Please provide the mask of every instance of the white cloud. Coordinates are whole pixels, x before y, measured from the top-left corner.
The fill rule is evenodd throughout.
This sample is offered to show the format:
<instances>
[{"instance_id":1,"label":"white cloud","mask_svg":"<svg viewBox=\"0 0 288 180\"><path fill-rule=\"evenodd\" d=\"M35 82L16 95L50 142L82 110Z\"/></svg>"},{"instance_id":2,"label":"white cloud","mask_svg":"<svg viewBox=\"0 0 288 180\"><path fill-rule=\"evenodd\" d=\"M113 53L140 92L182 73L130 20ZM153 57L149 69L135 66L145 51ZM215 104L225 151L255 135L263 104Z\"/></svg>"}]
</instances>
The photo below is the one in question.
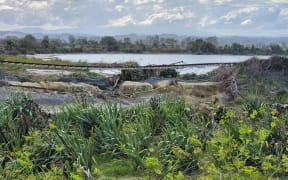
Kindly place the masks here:
<instances>
[{"instance_id":1,"label":"white cloud","mask_svg":"<svg viewBox=\"0 0 288 180\"><path fill-rule=\"evenodd\" d=\"M288 15L288 8L283 8L285 9L281 9L280 14L279 12L280 16L282 16L287 17Z\"/></svg>"},{"instance_id":2,"label":"white cloud","mask_svg":"<svg viewBox=\"0 0 288 180\"><path fill-rule=\"evenodd\" d=\"M213 4L213 3L217 5L222 5L223 4L232 2L234 0L199 0L197 1L201 4Z\"/></svg>"},{"instance_id":3,"label":"white cloud","mask_svg":"<svg viewBox=\"0 0 288 180\"><path fill-rule=\"evenodd\" d=\"M162 10L164 8L160 5L158 4L154 4L156 5L153 5L153 10L156 11Z\"/></svg>"},{"instance_id":4,"label":"white cloud","mask_svg":"<svg viewBox=\"0 0 288 180\"><path fill-rule=\"evenodd\" d=\"M219 5L221 5L225 3L232 2L232 0L214 0L215 3Z\"/></svg>"},{"instance_id":5,"label":"white cloud","mask_svg":"<svg viewBox=\"0 0 288 180\"><path fill-rule=\"evenodd\" d=\"M30 3L29 6L31 9L43 9L47 7L48 6L48 2L46 1L34 1Z\"/></svg>"},{"instance_id":6,"label":"white cloud","mask_svg":"<svg viewBox=\"0 0 288 180\"><path fill-rule=\"evenodd\" d=\"M116 5L114 9L119 12L122 12L123 11L125 7L122 5L117 5L117 7Z\"/></svg>"},{"instance_id":7,"label":"white cloud","mask_svg":"<svg viewBox=\"0 0 288 180\"><path fill-rule=\"evenodd\" d=\"M239 15L244 14L248 14L258 11L259 9L260 8L256 7L250 6L252 7L247 7L232 11L228 12L226 15L220 17L220 19L225 19L223 20L229 21L238 17Z\"/></svg>"},{"instance_id":8,"label":"white cloud","mask_svg":"<svg viewBox=\"0 0 288 180\"><path fill-rule=\"evenodd\" d=\"M205 16L201 18L201 20L197 23L202 27L206 27L206 26L215 24L219 21L217 19L211 20L210 21L208 16Z\"/></svg>"},{"instance_id":9,"label":"white cloud","mask_svg":"<svg viewBox=\"0 0 288 180\"><path fill-rule=\"evenodd\" d=\"M288 1L286 0L271 0L272 3L288 3Z\"/></svg>"},{"instance_id":10,"label":"white cloud","mask_svg":"<svg viewBox=\"0 0 288 180\"><path fill-rule=\"evenodd\" d=\"M103 33L118 33L123 31L125 33L152 33L198 34L213 33L218 34L228 32L229 29L242 26L239 31L245 30L245 34L265 33L269 35L275 29L287 34L288 6L288 0L189 0L0 0L0 19L1 27L10 30L25 27L38 27L47 29L68 28L78 26L81 33L89 33L99 35ZM118 32L117 27L121 27ZM248 25L252 22L253 26ZM235 28L232 32L236 32Z\"/></svg>"},{"instance_id":11,"label":"white cloud","mask_svg":"<svg viewBox=\"0 0 288 180\"><path fill-rule=\"evenodd\" d=\"M270 7L269 6L268 11L274 13L276 10L276 8L274 7Z\"/></svg>"},{"instance_id":12,"label":"white cloud","mask_svg":"<svg viewBox=\"0 0 288 180\"><path fill-rule=\"evenodd\" d=\"M147 14L143 17L134 18L130 15L127 15L117 19L109 20L107 25L104 25L104 27L122 27L128 25L134 24L135 25L152 25L157 23L158 22L165 22L171 23L178 20L190 19L194 17L194 13L189 9L185 9L185 7L181 6L176 7L169 9L165 9L160 6L154 5L152 11L154 12ZM138 11L142 10L143 12L143 9L136 8Z\"/></svg>"},{"instance_id":13,"label":"white cloud","mask_svg":"<svg viewBox=\"0 0 288 180\"><path fill-rule=\"evenodd\" d=\"M210 2L209 0L199 0L197 1L201 4L206 4Z\"/></svg>"},{"instance_id":14,"label":"white cloud","mask_svg":"<svg viewBox=\"0 0 288 180\"><path fill-rule=\"evenodd\" d=\"M174 7L176 8L160 11L158 13L154 13L150 15L144 20L139 22L140 25L151 25L155 23L157 22L155 21L167 21L171 23L172 22L178 20L190 19L194 17L194 13L190 11L186 11L182 8L184 7Z\"/></svg>"},{"instance_id":15,"label":"white cloud","mask_svg":"<svg viewBox=\"0 0 288 180\"><path fill-rule=\"evenodd\" d=\"M200 21L198 24L202 27L205 27L208 19L208 16L204 16Z\"/></svg>"},{"instance_id":16,"label":"white cloud","mask_svg":"<svg viewBox=\"0 0 288 180\"><path fill-rule=\"evenodd\" d=\"M163 0L125 0L124 3L131 3L135 5L141 5L151 3L162 3L165 1Z\"/></svg>"},{"instance_id":17,"label":"white cloud","mask_svg":"<svg viewBox=\"0 0 288 180\"><path fill-rule=\"evenodd\" d=\"M243 21L240 23L241 26L245 26L251 24L252 22L252 20L251 19L247 19Z\"/></svg>"},{"instance_id":18,"label":"white cloud","mask_svg":"<svg viewBox=\"0 0 288 180\"><path fill-rule=\"evenodd\" d=\"M0 5L0 10L10 10L15 9L13 7L6 5Z\"/></svg>"},{"instance_id":19,"label":"white cloud","mask_svg":"<svg viewBox=\"0 0 288 180\"><path fill-rule=\"evenodd\" d=\"M108 25L104 26L107 27L122 27L130 24L134 24L135 22L132 16L131 15L127 15L115 20L110 20Z\"/></svg>"}]
</instances>

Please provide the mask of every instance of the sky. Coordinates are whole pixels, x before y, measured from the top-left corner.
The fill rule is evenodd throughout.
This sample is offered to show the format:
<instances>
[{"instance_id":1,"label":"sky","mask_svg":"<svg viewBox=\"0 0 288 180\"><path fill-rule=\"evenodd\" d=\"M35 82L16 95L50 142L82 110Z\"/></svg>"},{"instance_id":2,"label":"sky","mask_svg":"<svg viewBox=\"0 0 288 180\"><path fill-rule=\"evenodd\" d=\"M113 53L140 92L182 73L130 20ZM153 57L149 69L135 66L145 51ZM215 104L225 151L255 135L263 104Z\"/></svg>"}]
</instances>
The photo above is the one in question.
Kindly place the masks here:
<instances>
[{"instance_id":1,"label":"sky","mask_svg":"<svg viewBox=\"0 0 288 180\"><path fill-rule=\"evenodd\" d=\"M0 31L20 31L26 29L41 29L50 32L59 32L76 33L96 35L121 35L133 33L140 34L168 34L206 36L229 36L233 35L242 36L288 36L288 0L0 0Z\"/></svg>"}]
</instances>

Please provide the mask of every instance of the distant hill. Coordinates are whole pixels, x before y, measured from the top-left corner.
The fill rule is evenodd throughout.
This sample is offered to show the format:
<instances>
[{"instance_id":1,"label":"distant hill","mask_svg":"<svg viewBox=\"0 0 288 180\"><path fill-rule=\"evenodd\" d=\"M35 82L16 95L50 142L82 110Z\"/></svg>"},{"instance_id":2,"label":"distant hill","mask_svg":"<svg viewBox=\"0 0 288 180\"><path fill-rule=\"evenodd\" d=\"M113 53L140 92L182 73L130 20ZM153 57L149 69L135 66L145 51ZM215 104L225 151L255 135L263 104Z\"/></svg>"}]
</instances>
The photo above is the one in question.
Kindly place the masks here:
<instances>
[{"instance_id":1,"label":"distant hill","mask_svg":"<svg viewBox=\"0 0 288 180\"><path fill-rule=\"evenodd\" d=\"M219 45L222 45L234 43L234 42L245 45L253 45L251 44L259 45L263 45L283 43L288 43L288 37L250 37L232 36L228 36L226 37L219 37L218 40Z\"/></svg>"},{"instance_id":2,"label":"distant hill","mask_svg":"<svg viewBox=\"0 0 288 180\"><path fill-rule=\"evenodd\" d=\"M2 39L8 37L12 37L23 38L26 34L21 32L11 31L0 31L0 38Z\"/></svg>"}]
</instances>

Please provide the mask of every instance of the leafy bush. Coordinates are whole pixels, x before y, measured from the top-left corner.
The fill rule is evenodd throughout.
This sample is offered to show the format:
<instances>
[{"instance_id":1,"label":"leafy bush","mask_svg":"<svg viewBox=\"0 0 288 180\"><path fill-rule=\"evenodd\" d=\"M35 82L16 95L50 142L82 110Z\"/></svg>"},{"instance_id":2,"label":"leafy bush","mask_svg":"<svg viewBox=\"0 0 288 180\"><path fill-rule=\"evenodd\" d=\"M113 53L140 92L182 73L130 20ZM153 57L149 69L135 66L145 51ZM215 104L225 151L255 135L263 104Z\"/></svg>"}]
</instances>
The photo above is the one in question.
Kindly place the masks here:
<instances>
[{"instance_id":1,"label":"leafy bush","mask_svg":"<svg viewBox=\"0 0 288 180\"><path fill-rule=\"evenodd\" d=\"M176 78L178 75L177 71L175 70L177 69L170 69L172 68L168 69L162 70L161 69L160 74L161 77L170 78Z\"/></svg>"}]
</instances>

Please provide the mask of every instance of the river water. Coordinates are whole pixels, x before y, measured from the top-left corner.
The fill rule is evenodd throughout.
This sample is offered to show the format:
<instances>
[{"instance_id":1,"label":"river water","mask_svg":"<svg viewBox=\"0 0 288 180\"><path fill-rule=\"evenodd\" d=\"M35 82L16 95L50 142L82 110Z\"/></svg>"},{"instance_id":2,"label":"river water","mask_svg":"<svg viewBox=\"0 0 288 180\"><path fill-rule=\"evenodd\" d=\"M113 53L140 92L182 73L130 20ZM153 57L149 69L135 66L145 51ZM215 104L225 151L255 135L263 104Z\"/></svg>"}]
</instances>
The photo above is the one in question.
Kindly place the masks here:
<instances>
[{"instance_id":1,"label":"river water","mask_svg":"<svg viewBox=\"0 0 288 180\"><path fill-rule=\"evenodd\" d=\"M143 66L148 65L157 65L177 63L191 64L204 63L221 63L238 62L242 62L249 59L254 56L247 56L225 55L203 55L181 54L125 54L121 53L119 54L37 54L32 56L34 57L44 59L50 59L57 58L70 61L77 62L81 61L91 63L121 63L129 61L134 61ZM213 70L219 66L202 66L200 67L191 67L178 70L180 74L191 73L200 74L204 74ZM116 69L114 70L93 70L93 71L102 73L111 74L116 74L120 71ZM265 59L269 58L269 56L258 56L258 58Z\"/></svg>"}]
</instances>

